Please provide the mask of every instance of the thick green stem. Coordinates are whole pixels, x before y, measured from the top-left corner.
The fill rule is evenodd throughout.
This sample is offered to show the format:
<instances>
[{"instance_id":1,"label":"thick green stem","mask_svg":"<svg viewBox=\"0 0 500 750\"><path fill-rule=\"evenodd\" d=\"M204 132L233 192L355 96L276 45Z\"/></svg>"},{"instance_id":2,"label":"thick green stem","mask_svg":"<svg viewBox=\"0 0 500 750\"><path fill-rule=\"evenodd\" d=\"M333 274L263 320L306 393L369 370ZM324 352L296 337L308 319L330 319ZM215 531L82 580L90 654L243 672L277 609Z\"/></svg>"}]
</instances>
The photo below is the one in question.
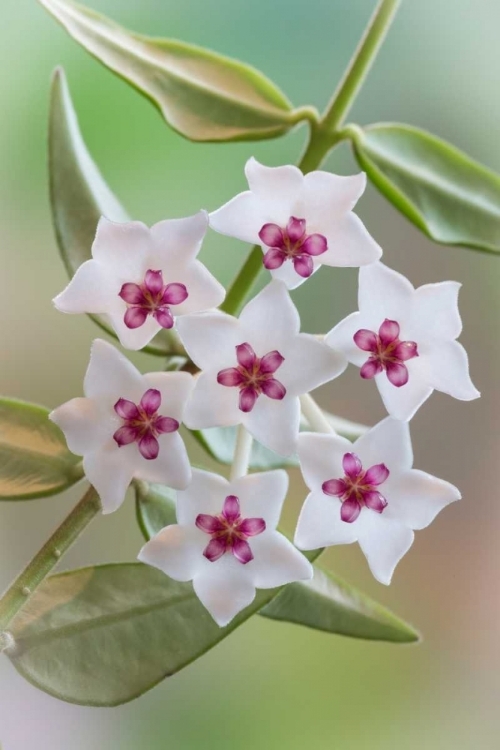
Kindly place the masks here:
<instances>
[{"instance_id":1,"label":"thick green stem","mask_svg":"<svg viewBox=\"0 0 500 750\"><path fill-rule=\"evenodd\" d=\"M347 133L339 130L343 120L351 106L372 64L389 28L401 0L380 0L356 51L325 113L320 121L310 120L310 137L303 155L298 165L304 174L318 168L330 150L339 142L347 137ZM262 251L260 246L256 244L250 252L229 290L221 309L230 314L236 314L256 280L262 268Z\"/></svg>"},{"instance_id":2,"label":"thick green stem","mask_svg":"<svg viewBox=\"0 0 500 750\"><path fill-rule=\"evenodd\" d=\"M363 83L384 40L401 0L380 0L360 42L340 82L322 119L322 126L331 131L337 130L351 107Z\"/></svg>"},{"instance_id":3,"label":"thick green stem","mask_svg":"<svg viewBox=\"0 0 500 750\"><path fill-rule=\"evenodd\" d=\"M91 487L37 554L4 594L0 601L0 632L6 629L15 616L22 608L53 568L60 560L63 555L76 540L101 508L100 501L95 490Z\"/></svg>"}]
</instances>

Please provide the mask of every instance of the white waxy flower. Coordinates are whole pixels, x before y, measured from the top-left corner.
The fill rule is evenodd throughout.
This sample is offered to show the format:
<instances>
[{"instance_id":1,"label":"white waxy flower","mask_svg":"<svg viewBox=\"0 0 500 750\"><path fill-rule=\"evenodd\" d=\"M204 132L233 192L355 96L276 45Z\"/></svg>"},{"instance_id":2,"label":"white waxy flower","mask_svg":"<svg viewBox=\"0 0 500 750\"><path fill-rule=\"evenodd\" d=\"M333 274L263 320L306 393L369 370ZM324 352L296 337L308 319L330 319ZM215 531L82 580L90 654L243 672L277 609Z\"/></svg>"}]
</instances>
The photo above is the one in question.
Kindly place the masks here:
<instances>
[{"instance_id":1,"label":"white waxy flower","mask_svg":"<svg viewBox=\"0 0 500 750\"><path fill-rule=\"evenodd\" d=\"M276 529L288 486L288 475L281 470L249 475L230 482L220 476L200 470L193 470L192 482L186 490L177 493L176 509L178 524L165 527L143 547L139 555L140 560L161 570L173 579L180 581L192 581L197 596L218 624L222 628L254 600L256 589L268 589L296 581L311 579L314 571L308 560Z\"/></svg>"},{"instance_id":2,"label":"white waxy flower","mask_svg":"<svg viewBox=\"0 0 500 750\"><path fill-rule=\"evenodd\" d=\"M65 290L53 300L58 310L68 313L92 313L105 315L124 347L135 350L145 347L160 330L172 328L178 316L215 308L224 300L225 290L197 258L208 226L207 212L201 211L190 218L161 221L150 228L140 222L117 224L104 218L100 220L92 250L92 259L81 265Z\"/></svg>"},{"instance_id":3,"label":"white waxy flower","mask_svg":"<svg viewBox=\"0 0 500 750\"><path fill-rule=\"evenodd\" d=\"M191 429L243 424L255 439L280 455L288 455L294 452L299 431L300 411L299 396L338 376L346 367L345 357L311 335L299 333L300 319L284 284L274 280L246 305L238 319L217 311L183 317L178 323L179 334L190 357L202 371L198 377L194 391L186 409L185 423Z\"/></svg>"},{"instance_id":4,"label":"white waxy flower","mask_svg":"<svg viewBox=\"0 0 500 750\"><path fill-rule=\"evenodd\" d=\"M117 509L122 503L131 480L135 478L166 484L175 488L185 488L191 479L191 468L184 443L178 432L185 406L194 385L194 379L190 374L181 372L141 374L116 348L102 340L96 339L92 346L91 357L84 381L85 398L75 398L55 409L49 418L60 427L65 435L69 448L73 453L83 456L83 466L85 474L100 496L104 513L109 513Z\"/></svg>"},{"instance_id":5,"label":"white waxy flower","mask_svg":"<svg viewBox=\"0 0 500 750\"><path fill-rule=\"evenodd\" d=\"M458 309L459 283L450 281L425 285L415 289L407 278L379 262L359 270L359 310L343 320L325 337L325 341L335 349L344 352L350 362L361 368L360 374L365 380L374 378L388 413L397 419L408 421L435 389L461 400L471 400L481 396L470 379L467 354L462 345L455 340L461 332L462 324Z\"/></svg>"},{"instance_id":6,"label":"white waxy flower","mask_svg":"<svg viewBox=\"0 0 500 750\"><path fill-rule=\"evenodd\" d=\"M298 548L306 550L358 541L375 578L382 583L389 585L396 565L413 543L414 531L425 528L446 505L461 498L458 489L449 483L418 470L412 469L413 455L408 424L388 417L366 433L353 444L344 438L334 435L304 433L300 434L298 453L305 482L311 491L306 500L300 514L294 540Z\"/></svg>"},{"instance_id":7,"label":"white waxy flower","mask_svg":"<svg viewBox=\"0 0 500 750\"><path fill-rule=\"evenodd\" d=\"M365 189L366 177L364 173L351 176L341 176L322 171L314 171L304 175L296 166L267 167L251 158L244 167L250 190L240 194L216 211L210 214L210 224L216 231L262 247L264 254L264 265L276 279L283 280L290 289L297 287L322 265L355 267L374 262L382 255L381 249L352 210Z\"/></svg>"}]
</instances>

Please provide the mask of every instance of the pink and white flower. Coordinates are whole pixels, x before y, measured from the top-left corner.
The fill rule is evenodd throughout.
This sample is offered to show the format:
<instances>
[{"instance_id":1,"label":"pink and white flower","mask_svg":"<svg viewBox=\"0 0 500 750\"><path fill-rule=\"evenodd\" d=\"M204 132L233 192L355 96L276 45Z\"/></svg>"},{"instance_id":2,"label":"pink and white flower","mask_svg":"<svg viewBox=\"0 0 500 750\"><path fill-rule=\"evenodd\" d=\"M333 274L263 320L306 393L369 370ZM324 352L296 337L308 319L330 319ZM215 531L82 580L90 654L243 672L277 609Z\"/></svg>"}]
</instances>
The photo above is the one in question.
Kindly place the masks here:
<instances>
[{"instance_id":1,"label":"pink and white flower","mask_svg":"<svg viewBox=\"0 0 500 750\"><path fill-rule=\"evenodd\" d=\"M413 468L413 455L408 424L388 417L367 432L353 444L340 436L328 434L302 433L299 438L298 452L304 479L310 490L300 514L294 540L298 548L306 550L358 541L375 578L382 583L389 585L396 565L413 543L414 531L427 527L445 506L461 497L458 489L445 481Z\"/></svg>"},{"instance_id":2,"label":"pink and white flower","mask_svg":"<svg viewBox=\"0 0 500 750\"><path fill-rule=\"evenodd\" d=\"M299 333L300 325L299 315L283 283L275 280L246 305L238 319L218 311L183 317L178 323L179 334L190 357L201 370L185 414L186 425L192 429L243 424L255 439L280 455L288 455L294 452L299 431L300 413L299 396L338 376L347 367L343 354L336 352L313 336Z\"/></svg>"},{"instance_id":3,"label":"pink and white flower","mask_svg":"<svg viewBox=\"0 0 500 750\"><path fill-rule=\"evenodd\" d=\"M334 349L344 352L350 362L361 368L361 378L375 380L385 406L391 416L405 421L409 421L435 388L461 400L473 400L480 395L470 379L467 354L462 345L455 340L461 333L462 324L458 309L459 283L450 281L425 285L415 289L405 277L379 262L361 269L359 275L359 310L341 321L324 339Z\"/></svg>"},{"instance_id":4,"label":"pink and white flower","mask_svg":"<svg viewBox=\"0 0 500 750\"><path fill-rule=\"evenodd\" d=\"M194 379L190 374L181 372L162 372L143 375L113 346L99 339L92 344L91 358L84 381L85 398L75 398L55 409L49 418L60 427L65 435L69 448L73 453L83 456L84 474L100 495L104 514L117 509L123 501L128 487L133 478L162 483L175 488L185 488L191 479L191 468L184 443L178 432L185 406L194 385Z\"/></svg>"},{"instance_id":5,"label":"pink and white flower","mask_svg":"<svg viewBox=\"0 0 500 750\"><path fill-rule=\"evenodd\" d=\"M210 225L218 232L255 244L260 244L264 253L264 265L276 279L284 281L289 289L297 287L323 264L331 266L361 266L376 261L382 254L381 249L368 233L361 220L351 211L365 189L366 177L364 173L346 177L320 171L311 172L305 175L295 166L267 167L251 158L244 167L250 190L241 193L210 215Z\"/></svg>"},{"instance_id":6,"label":"pink and white flower","mask_svg":"<svg viewBox=\"0 0 500 750\"><path fill-rule=\"evenodd\" d=\"M208 226L207 212L201 211L192 217L159 222L150 229L141 222L118 224L104 218L100 220L92 250L92 259L81 265L65 290L54 299L55 306L62 312L103 314L107 319L124 347L136 350L145 347L160 330L172 328L178 316L215 308L224 300L225 290L197 258Z\"/></svg>"},{"instance_id":7,"label":"pink and white flower","mask_svg":"<svg viewBox=\"0 0 500 750\"><path fill-rule=\"evenodd\" d=\"M164 528L141 549L139 560L158 568L177 581L192 581L197 596L218 624L222 628L254 600L256 589L272 588L296 581L312 579L313 570L309 561L276 529L288 486L288 475L281 470L249 475L230 482L220 476L200 470L193 470L192 482L186 490L177 493L176 509L178 523Z\"/></svg>"}]
</instances>

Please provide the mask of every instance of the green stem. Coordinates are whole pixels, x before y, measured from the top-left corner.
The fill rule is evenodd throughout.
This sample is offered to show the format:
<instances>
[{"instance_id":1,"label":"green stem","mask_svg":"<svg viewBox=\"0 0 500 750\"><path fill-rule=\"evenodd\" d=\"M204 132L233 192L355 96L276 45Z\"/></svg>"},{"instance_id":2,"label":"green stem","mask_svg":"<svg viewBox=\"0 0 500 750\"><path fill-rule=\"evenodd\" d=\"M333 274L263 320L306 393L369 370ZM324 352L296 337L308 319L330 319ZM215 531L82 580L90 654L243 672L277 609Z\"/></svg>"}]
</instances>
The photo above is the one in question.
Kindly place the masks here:
<instances>
[{"instance_id":1,"label":"green stem","mask_svg":"<svg viewBox=\"0 0 500 750\"><path fill-rule=\"evenodd\" d=\"M339 142L349 136L348 132L339 130L344 118L348 112L375 58L389 28L401 0L380 0L363 36L337 89L321 120L310 119L310 134L308 143L298 166L305 174L319 167L330 150ZM254 245L229 290L221 309L229 314L236 314L240 308L262 269L262 251L260 245Z\"/></svg>"},{"instance_id":2,"label":"green stem","mask_svg":"<svg viewBox=\"0 0 500 750\"><path fill-rule=\"evenodd\" d=\"M76 540L101 508L100 501L95 490L91 487L24 570L12 584L0 600L0 632L7 628L15 616L23 607L63 555Z\"/></svg>"},{"instance_id":3,"label":"green stem","mask_svg":"<svg viewBox=\"0 0 500 750\"><path fill-rule=\"evenodd\" d=\"M341 124L352 105L363 83L384 40L400 3L400 0L380 0L360 42L335 92L322 120L322 124L331 131L336 130Z\"/></svg>"}]
</instances>

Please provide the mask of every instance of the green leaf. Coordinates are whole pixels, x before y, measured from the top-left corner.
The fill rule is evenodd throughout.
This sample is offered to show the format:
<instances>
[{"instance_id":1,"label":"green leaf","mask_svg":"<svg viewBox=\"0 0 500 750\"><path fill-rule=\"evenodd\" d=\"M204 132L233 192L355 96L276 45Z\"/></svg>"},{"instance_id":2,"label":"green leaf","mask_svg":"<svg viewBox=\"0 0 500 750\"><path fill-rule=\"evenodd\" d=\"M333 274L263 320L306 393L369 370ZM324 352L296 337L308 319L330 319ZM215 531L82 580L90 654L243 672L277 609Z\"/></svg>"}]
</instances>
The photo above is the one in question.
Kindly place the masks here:
<instances>
[{"instance_id":1,"label":"green leaf","mask_svg":"<svg viewBox=\"0 0 500 750\"><path fill-rule=\"evenodd\" d=\"M59 493L77 482L83 475L80 463L81 459L69 452L63 435L59 428L48 419L49 411L43 407L15 400L2 398L0 402L0 500L24 500L47 496Z\"/></svg>"},{"instance_id":2,"label":"green leaf","mask_svg":"<svg viewBox=\"0 0 500 750\"><path fill-rule=\"evenodd\" d=\"M324 571L315 564L313 581L290 584L259 613L269 618L307 626L319 630L358 638L396 642L413 642L420 638L414 629L385 608L329 572ZM139 483L136 495L136 508L139 525L147 541L166 526L176 523L175 492L164 486L156 484Z\"/></svg>"},{"instance_id":3,"label":"green leaf","mask_svg":"<svg viewBox=\"0 0 500 750\"><path fill-rule=\"evenodd\" d=\"M174 674L217 644L274 597L278 589L259 591L253 603L224 628L218 626L196 597L191 584L174 582L158 570L140 563L131 563L91 567L56 575L47 579L33 595L10 626L15 646L5 652L22 675L37 687L63 700L84 705L101 706L116 706L139 696L167 677Z\"/></svg>"},{"instance_id":4,"label":"green leaf","mask_svg":"<svg viewBox=\"0 0 500 750\"><path fill-rule=\"evenodd\" d=\"M103 215L114 222L128 222L128 216L105 182L86 147L81 134L63 69L56 69L52 83L49 128L49 165L50 193L53 222L60 253L69 276L72 277L80 265L91 258L91 249L99 219ZM160 333L144 351L164 356L176 349L171 334L165 331ZM92 319L109 334L117 337L103 317L91 315Z\"/></svg>"},{"instance_id":5,"label":"green leaf","mask_svg":"<svg viewBox=\"0 0 500 750\"><path fill-rule=\"evenodd\" d=\"M500 176L489 170L446 142L426 132L410 126L397 124L377 124L364 129L352 126L345 131L352 139L354 150L359 163L373 183L395 207L431 239L442 244L463 246L494 253L500 253Z\"/></svg>"},{"instance_id":6,"label":"green leaf","mask_svg":"<svg viewBox=\"0 0 500 750\"><path fill-rule=\"evenodd\" d=\"M173 40L150 38L128 31L104 16L85 7L65 0L40 0L41 4L58 20L72 37L102 63L152 101L169 124L182 135L194 141L221 141L252 140L275 137L284 133L300 120L314 116L309 108L293 111L289 102L279 89L256 69L199 47Z\"/></svg>"},{"instance_id":7,"label":"green leaf","mask_svg":"<svg viewBox=\"0 0 500 750\"><path fill-rule=\"evenodd\" d=\"M192 431L192 435L211 457L223 464L230 465L233 460L237 431L237 427L218 427L196 431ZM266 448L254 440L250 461L250 468L254 470L269 470L274 468L299 466L298 456L294 455L287 457L282 457ZM369 430L367 426L347 420L325 412L325 415L337 433L353 441ZM304 429L309 429L305 419L300 427Z\"/></svg>"},{"instance_id":8,"label":"green leaf","mask_svg":"<svg viewBox=\"0 0 500 750\"><path fill-rule=\"evenodd\" d=\"M285 587L280 594L261 610L260 614L272 619L303 625L318 630L362 639L406 643L418 641L420 636L412 627L397 617L387 609L330 573L316 566L313 580L291 584Z\"/></svg>"}]
</instances>

